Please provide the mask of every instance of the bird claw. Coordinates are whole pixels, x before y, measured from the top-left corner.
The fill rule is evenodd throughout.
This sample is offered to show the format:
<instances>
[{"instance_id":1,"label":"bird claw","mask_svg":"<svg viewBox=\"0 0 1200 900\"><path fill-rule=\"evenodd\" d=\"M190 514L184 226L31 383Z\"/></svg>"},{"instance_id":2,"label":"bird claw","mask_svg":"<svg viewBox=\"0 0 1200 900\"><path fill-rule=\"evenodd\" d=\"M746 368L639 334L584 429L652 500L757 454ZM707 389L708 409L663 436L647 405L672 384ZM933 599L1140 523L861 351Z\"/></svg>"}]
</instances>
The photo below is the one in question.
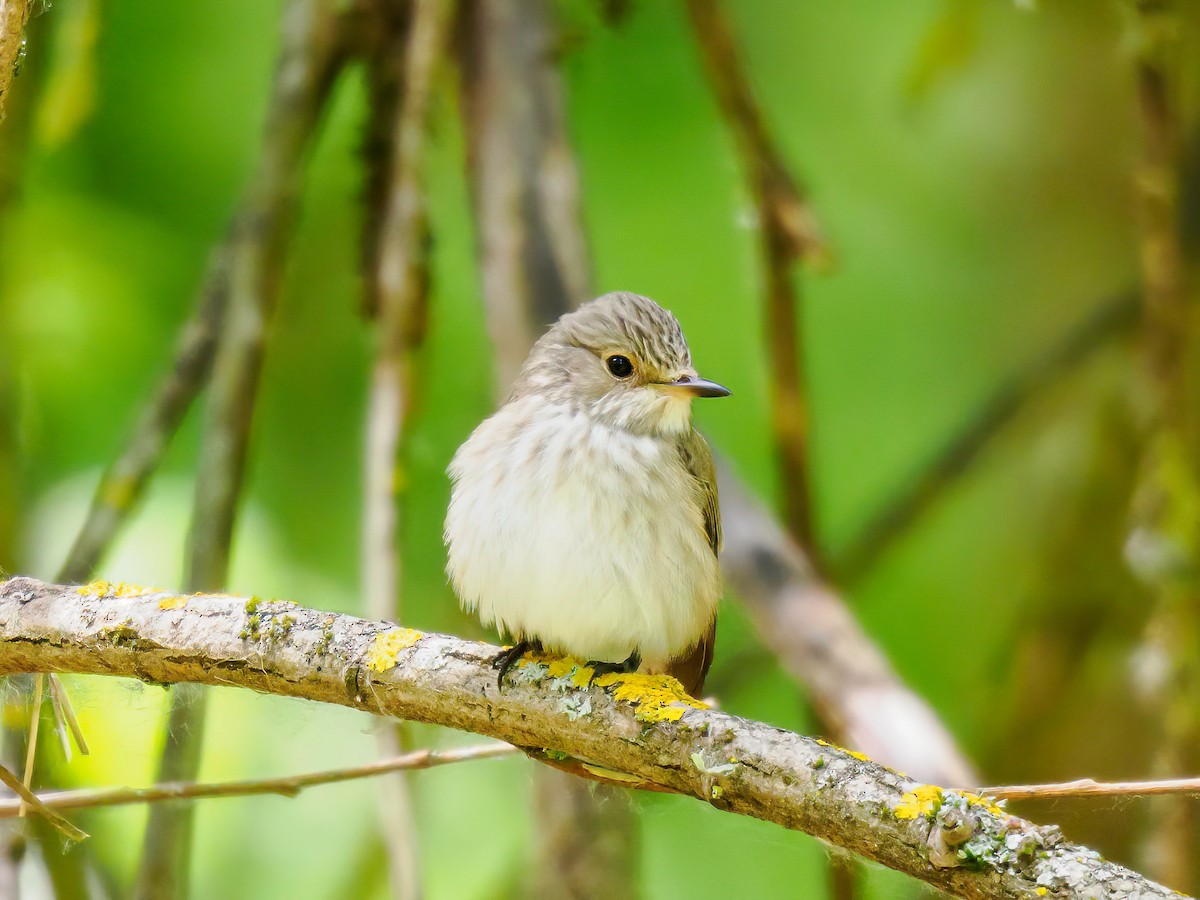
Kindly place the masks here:
<instances>
[{"instance_id":1,"label":"bird claw","mask_svg":"<svg viewBox=\"0 0 1200 900\"><path fill-rule=\"evenodd\" d=\"M602 675L613 674L625 674L635 672L640 667L641 659L639 651L635 650L627 659L621 662L589 661L586 665L593 669L592 680Z\"/></svg>"},{"instance_id":2,"label":"bird claw","mask_svg":"<svg viewBox=\"0 0 1200 900\"><path fill-rule=\"evenodd\" d=\"M531 651L540 652L542 648L541 642L537 640L520 640L510 647L503 650L494 657L491 664L493 668L498 669L497 684L498 689L502 690L504 677L508 670L527 652Z\"/></svg>"}]
</instances>

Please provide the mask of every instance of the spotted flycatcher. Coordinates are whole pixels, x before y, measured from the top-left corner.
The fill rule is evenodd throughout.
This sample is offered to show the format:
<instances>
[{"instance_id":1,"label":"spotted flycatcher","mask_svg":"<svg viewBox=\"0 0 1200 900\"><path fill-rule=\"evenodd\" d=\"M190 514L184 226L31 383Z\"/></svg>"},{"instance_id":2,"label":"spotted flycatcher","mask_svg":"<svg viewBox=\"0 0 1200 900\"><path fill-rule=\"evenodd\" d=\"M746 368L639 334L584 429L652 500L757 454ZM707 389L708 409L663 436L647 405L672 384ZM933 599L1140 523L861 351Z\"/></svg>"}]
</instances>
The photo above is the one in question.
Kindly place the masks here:
<instances>
[{"instance_id":1,"label":"spotted flycatcher","mask_svg":"<svg viewBox=\"0 0 1200 900\"><path fill-rule=\"evenodd\" d=\"M448 467L454 485L445 525L449 575L464 608L513 638L516 644L496 657L499 679L525 650L540 649L588 660L601 672L641 670L675 675L692 694L699 693L712 659L716 610L721 588L717 559L721 541L717 487L710 449L691 423L692 398L728 396L728 389L697 376L679 323L672 314L648 298L628 293L609 293L560 318L532 348L507 402L471 434Z\"/></svg>"}]
</instances>

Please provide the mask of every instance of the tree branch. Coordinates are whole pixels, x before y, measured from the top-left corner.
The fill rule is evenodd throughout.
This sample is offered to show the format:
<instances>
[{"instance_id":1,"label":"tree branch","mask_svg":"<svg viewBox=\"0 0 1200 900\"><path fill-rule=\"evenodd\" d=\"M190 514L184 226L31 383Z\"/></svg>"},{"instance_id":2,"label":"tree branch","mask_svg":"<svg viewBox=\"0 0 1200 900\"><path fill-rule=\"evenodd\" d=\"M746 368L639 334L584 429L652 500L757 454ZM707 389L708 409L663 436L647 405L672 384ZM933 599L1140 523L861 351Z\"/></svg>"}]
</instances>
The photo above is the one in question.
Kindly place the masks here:
<instances>
[{"instance_id":1,"label":"tree branch","mask_svg":"<svg viewBox=\"0 0 1200 900\"><path fill-rule=\"evenodd\" d=\"M240 216L234 221L229 239L228 296L209 379L210 394L200 452L188 545L187 582L193 589L219 589L227 577L232 534L240 497L268 325L277 299L285 249L295 215L302 164L333 84L351 50L345 22L350 13L329 0L293 0L284 11L281 50L274 81L263 152ZM170 898L186 896L191 833L191 807L166 804L151 809L136 893L143 898ZM172 692L166 736L160 761L159 780L194 780L198 768L204 721L204 694L187 687Z\"/></svg>"},{"instance_id":2,"label":"tree branch","mask_svg":"<svg viewBox=\"0 0 1200 900\"><path fill-rule=\"evenodd\" d=\"M367 215L364 229L366 310L376 319L375 350L368 395L364 469L362 568L367 614L374 618L399 619L404 615L399 534L404 479L399 471L419 390L419 353L425 339L429 297L429 225L424 173L429 131L428 117L436 71L444 56L455 4L452 0L417 0L403 5L390 2L374 3L378 40L366 57L370 96L365 162L368 175ZM394 899L401 900L422 896L418 833L407 771L397 770L380 784L378 799L382 834ZM379 731L377 739L381 756L394 756L411 746L403 722Z\"/></svg>"},{"instance_id":3,"label":"tree branch","mask_svg":"<svg viewBox=\"0 0 1200 900\"><path fill-rule=\"evenodd\" d=\"M1101 898L1178 896L1082 847L1064 842L1056 832L1007 815L985 799L920 784L863 758L815 740L700 706L662 676L606 676L589 688L575 687L571 666L527 661L500 692L490 664L495 646L303 608L284 601L263 602L219 594L183 596L99 583L78 588L15 578L0 584L0 674L49 671L129 676L153 683L189 682L224 685L342 705L371 713L451 726L524 746L545 747L697 797L716 807L801 830L966 898L1032 897L1039 886L1055 893Z\"/></svg>"},{"instance_id":4,"label":"tree branch","mask_svg":"<svg viewBox=\"0 0 1200 900\"><path fill-rule=\"evenodd\" d=\"M1105 300L1059 341L1004 383L974 412L965 426L951 437L913 477L906 479L899 493L881 510L870 518L850 545L834 562L839 575L852 581L859 579L870 570L898 537L906 533L972 466L996 437L1037 397L1077 368L1098 349L1118 336L1131 331L1137 319L1138 307L1136 295L1129 291Z\"/></svg>"},{"instance_id":5,"label":"tree branch","mask_svg":"<svg viewBox=\"0 0 1200 900\"><path fill-rule=\"evenodd\" d=\"M0 0L0 123L4 121L5 102L22 53L24 29L29 16L30 8L30 0Z\"/></svg>"},{"instance_id":6,"label":"tree branch","mask_svg":"<svg viewBox=\"0 0 1200 900\"><path fill-rule=\"evenodd\" d=\"M849 746L898 769L941 784L964 787L980 782L952 736L925 700L908 688L859 624L833 587L820 580L801 547L780 528L766 508L753 496L722 459L718 458L718 475L723 517L726 524L721 566L727 583L743 602L762 640L778 657L785 670L805 685L818 715Z\"/></svg>"},{"instance_id":7,"label":"tree branch","mask_svg":"<svg viewBox=\"0 0 1200 900\"><path fill-rule=\"evenodd\" d=\"M809 407L805 386L800 293L793 269L798 259L824 263L828 255L824 240L801 191L772 140L742 64L731 26L715 0L687 0L686 6L705 64L705 72L737 142L756 205L765 283L766 341L770 363L771 418L780 469L780 483L784 501L784 523L819 567L823 557L816 533L812 506L809 440Z\"/></svg>"},{"instance_id":8,"label":"tree branch","mask_svg":"<svg viewBox=\"0 0 1200 900\"><path fill-rule=\"evenodd\" d=\"M1158 777L1192 769L1200 757L1200 605L1200 375L1195 360L1200 344L1200 331L1182 236L1180 203L1187 72L1182 66L1185 13L1173 0L1131 0L1134 74L1142 144L1134 179L1143 293L1141 334L1146 380L1144 444L1131 505L1132 526L1125 553L1139 577L1149 585L1152 608L1142 652L1160 661L1161 675L1143 691L1143 702L1161 722L1151 769ZM1158 799L1144 854L1150 869L1182 887L1197 884L1195 847L1200 824L1196 809L1178 797Z\"/></svg>"}]
</instances>

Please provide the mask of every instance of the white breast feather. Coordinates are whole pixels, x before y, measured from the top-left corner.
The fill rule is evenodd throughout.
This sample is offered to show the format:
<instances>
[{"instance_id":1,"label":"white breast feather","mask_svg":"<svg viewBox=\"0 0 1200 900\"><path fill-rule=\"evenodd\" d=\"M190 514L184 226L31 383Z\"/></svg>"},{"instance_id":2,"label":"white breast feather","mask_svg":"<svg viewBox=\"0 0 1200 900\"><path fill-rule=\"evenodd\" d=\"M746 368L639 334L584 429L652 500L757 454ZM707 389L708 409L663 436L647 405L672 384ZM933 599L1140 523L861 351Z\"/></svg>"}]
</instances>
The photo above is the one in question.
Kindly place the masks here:
<instances>
[{"instance_id":1,"label":"white breast feather","mask_svg":"<svg viewBox=\"0 0 1200 900\"><path fill-rule=\"evenodd\" d=\"M449 547L448 572L464 607L509 635L541 639L546 649L587 659L621 661L638 648L646 668L655 671L693 646L702 636L714 613L720 590L715 556L709 546L690 474L678 463L674 445L662 438L637 435L584 420L581 414L531 396L510 404L479 426L457 453L449 469L454 485L444 531ZM536 404L539 415L533 425L529 414Z\"/></svg>"}]
</instances>

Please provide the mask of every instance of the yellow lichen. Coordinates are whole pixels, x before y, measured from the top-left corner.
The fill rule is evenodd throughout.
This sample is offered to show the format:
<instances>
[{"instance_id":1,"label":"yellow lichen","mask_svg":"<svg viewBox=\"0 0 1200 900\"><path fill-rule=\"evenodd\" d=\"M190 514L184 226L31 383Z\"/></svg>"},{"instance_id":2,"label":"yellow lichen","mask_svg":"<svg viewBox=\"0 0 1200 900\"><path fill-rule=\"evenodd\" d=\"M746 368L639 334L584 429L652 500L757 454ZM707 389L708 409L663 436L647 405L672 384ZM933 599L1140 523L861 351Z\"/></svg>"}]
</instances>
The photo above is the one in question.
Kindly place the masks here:
<instances>
[{"instance_id":1,"label":"yellow lichen","mask_svg":"<svg viewBox=\"0 0 1200 900\"><path fill-rule=\"evenodd\" d=\"M159 601L158 607L163 610L179 609L185 607L189 599L184 596L170 596Z\"/></svg>"},{"instance_id":2,"label":"yellow lichen","mask_svg":"<svg viewBox=\"0 0 1200 900\"><path fill-rule=\"evenodd\" d=\"M366 656L368 668L372 671L382 673L396 665L398 654L403 650L413 646L425 635L421 632L401 626L378 634Z\"/></svg>"},{"instance_id":3,"label":"yellow lichen","mask_svg":"<svg viewBox=\"0 0 1200 900\"><path fill-rule=\"evenodd\" d=\"M935 785L921 785L912 791L905 793L893 811L897 819L914 819L933 813L943 796L943 789Z\"/></svg>"},{"instance_id":4,"label":"yellow lichen","mask_svg":"<svg viewBox=\"0 0 1200 900\"><path fill-rule=\"evenodd\" d=\"M157 589L144 587L123 582L94 581L77 588L77 593L82 596L99 597L126 598L141 596L161 592Z\"/></svg>"},{"instance_id":5,"label":"yellow lichen","mask_svg":"<svg viewBox=\"0 0 1200 900\"><path fill-rule=\"evenodd\" d=\"M855 759L866 762L873 762L870 757L860 752L843 747L820 738L816 738L815 741L818 745L829 747L839 751Z\"/></svg>"},{"instance_id":6,"label":"yellow lichen","mask_svg":"<svg viewBox=\"0 0 1200 900\"><path fill-rule=\"evenodd\" d=\"M612 692L615 699L635 705L635 715L638 720L646 722L679 721L686 708L707 709L707 705L687 694L678 680L667 675L647 675L635 673L602 675L593 682L601 688L615 688Z\"/></svg>"},{"instance_id":7,"label":"yellow lichen","mask_svg":"<svg viewBox=\"0 0 1200 900\"><path fill-rule=\"evenodd\" d=\"M1048 888L1044 887L1038 887L1034 892L1039 896L1044 896L1048 894Z\"/></svg>"},{"instance_id":8,"label":"yellow lichen","mask_svg":"<svg viewBox=\"0 0 1200 900\"><path fill-rule=\"evenodd\" d=\"M594 669L578 659L567 657L541 657L531 661L541 662L547 665L549 677L556 678L570 676L571 684L576 687L585 688L591 683L594 673Z\"/></svg>"}]
</instances>

